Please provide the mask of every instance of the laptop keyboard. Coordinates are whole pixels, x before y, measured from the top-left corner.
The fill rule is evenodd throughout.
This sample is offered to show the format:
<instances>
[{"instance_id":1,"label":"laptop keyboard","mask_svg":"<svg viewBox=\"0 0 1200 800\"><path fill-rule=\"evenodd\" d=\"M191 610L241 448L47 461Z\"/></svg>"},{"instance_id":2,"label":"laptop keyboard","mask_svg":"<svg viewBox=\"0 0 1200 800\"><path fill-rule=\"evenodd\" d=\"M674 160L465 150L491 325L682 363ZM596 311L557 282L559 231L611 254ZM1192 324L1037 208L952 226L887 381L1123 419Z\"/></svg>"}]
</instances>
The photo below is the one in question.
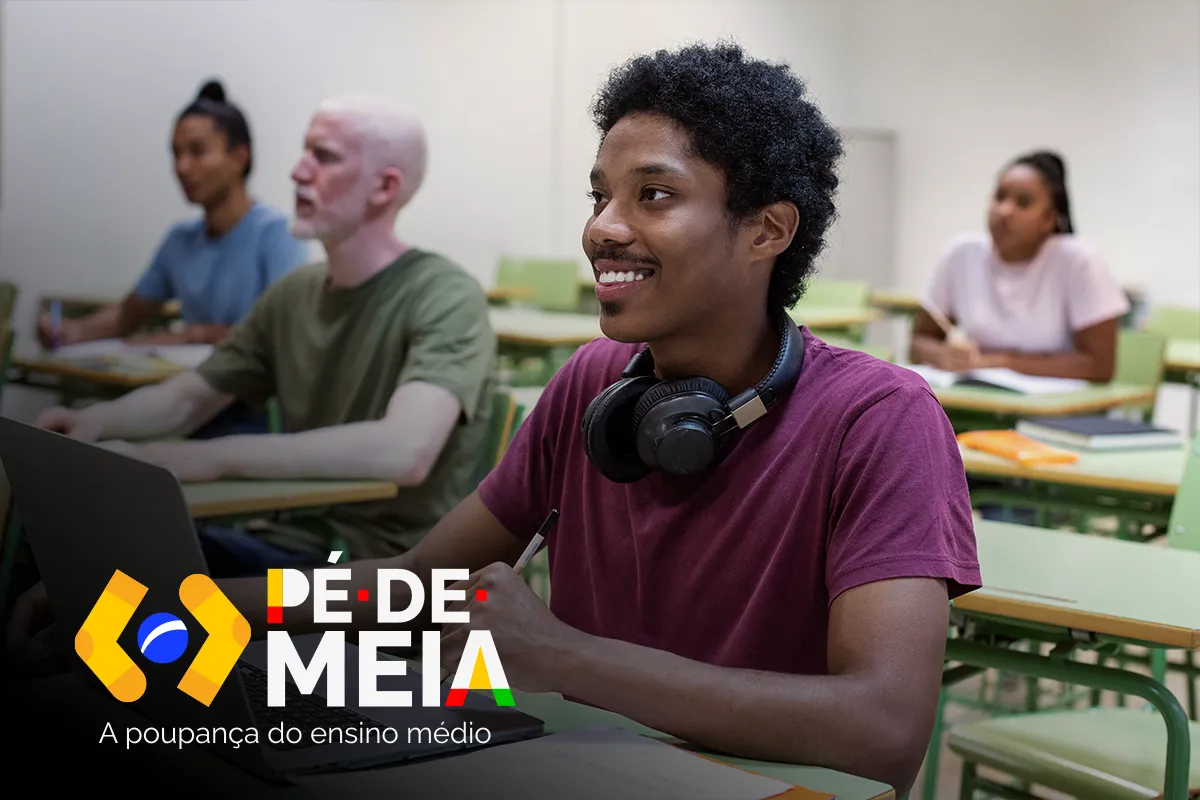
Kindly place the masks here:
<instances>
[{"instance_id":1,"label":"laptop keyboard","mask_svg":"<svg viewBox=\"0 0 1200 800\"><path fill-rule=\"evenodd\" d=\"M267 674L263 669L240 661L238 666L256 722L263 728L277 728L281 723L285 729L295 728L305 732L298 743L283 742L273 743L265 736L261 736L262 743L275 750L297 750L320 745L312 741L311 731L315 729L346 728L360 729L379 727L376 721L348 708L325 706L320 699L303 694L290 682L285 682L285 704L282 708L267 705L268 695ZM336 736L325 736L323 741L340 741Z\"/></svg>"}]
</instances>

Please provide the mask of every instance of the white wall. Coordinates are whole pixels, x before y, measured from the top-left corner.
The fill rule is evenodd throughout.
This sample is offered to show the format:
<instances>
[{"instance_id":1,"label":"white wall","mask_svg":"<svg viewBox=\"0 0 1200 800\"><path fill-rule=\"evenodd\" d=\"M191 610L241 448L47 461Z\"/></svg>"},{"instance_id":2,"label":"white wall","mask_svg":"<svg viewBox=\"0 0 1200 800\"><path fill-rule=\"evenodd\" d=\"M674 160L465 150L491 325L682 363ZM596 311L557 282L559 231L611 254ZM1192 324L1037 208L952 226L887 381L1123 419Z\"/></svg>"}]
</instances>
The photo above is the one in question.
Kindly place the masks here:
<instances>
[{"instance_id":1,"label":"white wall","mask_svg":"<svg viewBox=\"0 0 1200 800\"><path fill-rule=\"evenodd\" d=\"M836 0L794 3L789 0L713 0L634 3L587 0L273 0L71 1L8 0L4 18L0 202L0 272L21 282L17 335L29 337L37 295L50 292L121 296L137 277L170 222L196 212L184 203L170 170L169 137L173 118L209 76L218 76L249 117L255 141L254 193L264 201L290 209L290 173L311 108L324 96L338 91L381 91L409 104L426 122L432 144L428 181L401 220L400 231L413 242L448 253L488 284L500 254L582 256L579 237L589 209L584 195L596 141L586 108L607 69L637 52L689 40L736 36L756 54L791 60L811 82L815 96L835 115L846 107L845 15Z\"/></svg>"},{"instance_id":2,"label":"white wall","mask_svg":"<svg viewBox=\"0 0 1200 800\"><path fill-rule=\"evenodd\" d=\"M502 252L581 257L579 238L587 212L586 178L597 142L587 107L608 70L633 54L690 41L734 37L757 56L790 61L834 124L893 130L897 141L897 284L921 289L948 236L980 225L996 168L1014 154L1039 145L1059 148L1067 157L1077 225L1104 253L1121 280L1145 283L1155 301L1200 302L1200 0L491 0L174 0L167 4L134 0L9 0L4 6L0 183L0 273L22 283L16 332L28 337L36 295L49 291L120 295L136 279L168 224L195 211L184 204L170 171L168 140L172 118L208 76L219 76L250 117L256 144L255 193L267 203L290 206L289 173L311 108L323 95L346 90L386 91L412 106L430 127L432 164L428 183L401 220L401 232L414 242L449 253L487 283Z\"/></svg>"},{"instance_id":3,"label":"white wall","mask_svg":"<svg viewBox=\"0 0 1200 800\"><path fill-rule=\"evenodd\" d=\"M1010 158L1031 148L1057 148L1067 161L1073 216L1080 234L1095 243L1121 281L1144 284L1153 302L1200 304L1200 0L857 0L851 3L851 120L896 130L899 144L899 217L897 246L900 284L909 289L923 289L948 238L963 229L984 229L987 202L998 169Z\"/></svg>"}]
</instances>

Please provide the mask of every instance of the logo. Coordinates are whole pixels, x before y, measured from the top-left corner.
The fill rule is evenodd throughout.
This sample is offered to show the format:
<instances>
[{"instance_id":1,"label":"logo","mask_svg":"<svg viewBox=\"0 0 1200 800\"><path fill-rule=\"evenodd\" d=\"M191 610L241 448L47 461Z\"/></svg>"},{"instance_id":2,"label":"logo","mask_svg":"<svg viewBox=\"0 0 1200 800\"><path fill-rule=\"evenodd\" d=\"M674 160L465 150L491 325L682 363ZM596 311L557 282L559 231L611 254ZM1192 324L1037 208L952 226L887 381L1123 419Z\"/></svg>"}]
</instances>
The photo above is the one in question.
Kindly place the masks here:
<instances>
[{"instance_id":1,"label":"logo","mask_svg":"<svg viewBox=\"0 0 1200 800\"><path fill-rule=\"evenodd\" d=\"M117 699L123 702L132 702L143 696L146 686L146 676L117 640L132 619L147 591L146 586L117 569L75 636L75 652ZM208 635L177 687L202 704L209 706L251 638L248 622L208 576L193 573L179 587L179 599ZM157 613L148 616L139 624L137 640L140 653L151 661L161 664L175 662L186 652L189 637L185 623L173 614Z\"/></svg>"},{"instance_id":2,"label":"logo","mask_svg":"<svg viewBox=\"0 0 1200 800\"><path fill-rule=\"evenodd\" d=\"M325 631L306 665L286 630L267 630L268 665L268 706L284 706L287 675L303 694L312 694L321 675L327 673L326 698L328 706L345 706L345 632L338 630ZM312 593L312 623L349 626L354 614L349 610L330 610L329 603L349 601L350 590L331 588L333 581L351 581L351 569L325 568L311 570L312 586L304 571L284 568L267 570L267 625L283 626L285 610L303 604ZM358 632L359 666L359 707L407 707L413 705L413 691L382 691L376 686L379 675L405 675L407 664L402 659L377 659L379 648L411 648L413 633L407 630L368 630ZM469 691L490 691L497 706L515 706L514 699L489 630L470 630L444 705L463 706ZM425 604L425 586L413 572L401 569L378 569L376 575L376 619L381 626L413 622ZM469 623L468 611L447 612L445 605L465 599L465 591L446 589L447 585L470 578L469 570L434 569L429 582L432 623ZM421 704L426 707L442 706L440 631L434 630L421 633ZM409 586L409 606L402 610L391 609L391 585L399 580ZM370 602L371 588L357 588L355 602ZM476 591L475 602L486 602L486 591ZM336 563L342 553L330 554L329 563Z\"/></svg>"}]
</instances>

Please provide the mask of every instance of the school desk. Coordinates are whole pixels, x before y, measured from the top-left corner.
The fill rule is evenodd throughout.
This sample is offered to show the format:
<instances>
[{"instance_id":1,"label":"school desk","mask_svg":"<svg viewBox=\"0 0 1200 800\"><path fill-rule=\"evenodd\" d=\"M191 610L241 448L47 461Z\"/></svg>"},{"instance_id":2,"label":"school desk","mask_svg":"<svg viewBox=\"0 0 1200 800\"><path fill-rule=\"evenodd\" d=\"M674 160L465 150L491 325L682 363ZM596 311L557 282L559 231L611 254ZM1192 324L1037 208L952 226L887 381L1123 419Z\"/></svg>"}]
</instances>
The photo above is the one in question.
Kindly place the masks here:
<instances>
[{"instance_id":1,"label":"school desk","mask_svg":"<svg viewBox=\"0 0 1200 800\"><path fill-rule=\"evenodd\" d=\"M954 600L942 686L950 686L986 668L1144 698L1164 717L1168 735L1164 800L1185 800L1190 754L1188 719L1182 705L1161 679L1167 651L1191 651L1200 648L1200 605L1196 601L1196 587L1200 585L1200 553L992 521L978 521L975 530L984 588ZM1155 653L1156 676L1073 660L1069 656L1073 651L1090 649L1111 655L1121 643L1145 647ZM939 717L926 764L926 774L936 774L941 722ZM1050 653L1033 646L1027 652L1011 648L1018 641L1054 645Z\"/></svg>"},{"instance_id":2,"label":"school desk","mask_svg":"<svg viewBox=\"0 0 1200 800\"><path fill-rule=\"evenodd\" d=\"M1029 395L994 387L971 385L960 385L932 389L949 417L956 432L985 428L1012 428L1020 418L1040 416L1063 416L1104 412L1127 405L1143 403L1153 400L1157 391L1151 387L1111 383L1091 385L1080 391L1053 394Z\"/></svg>"},{"instance_id":3,"label":"school desk","mask_svg":"<svg viewBox=\"0 0 1200 800\"><path fill-rule=\"evenodd\" d=\"M127 728L146 728L155 724L129 706L121 704L99 690L86 686L78 673L38 679L20 690L27 709L37 709L40 720L53 727L60 739L74 733L94 746L109 721L120 738ZM139 765L154 772L129 778L130 785L172 781L175 785L210 789L222 796L305 797L312 795L301 786L271 786L200 747L145 746L144 755L155 754ZM835 793L839 800L894 800L894 791L884 784L826 769L714 756L727 763L814 790ZM518 707L545 721L547 732L571 731L596 723L669 739L626 718L565 700L556 695L533 695L513 691ZM397 781L403 780L402 766L397 771ZM403 795L403 784L397 783L398 796ZM196 715L194 725L200 725L203 717ZM107 744L117 750L124 746Z\"/></svg>"},{"instance_id":4,"label":"school desk","mask_svg":"<svg viewBox=\"0 0 1200 800\"><path fill-rule=\"evenodd\" d=\"M264 480L223 480L211 482L181 484L190 516L197 519L222 518L390 499L396 497L398 490L396 484L385 481L292 480L288 481Z\"/></svg>"},{"instance_id":5,"label":"school desk","mask_svg":"<svg viewBox=\"0 0 1200 800\"><path fill-rule=\"evenodd\" d=\"M1187 385L1190 390L1188 424L1187 431L1189 436L1194 436L1197 432L1197 426L1200 419L1200 340L1178 339L1168 339L1164 356L1164 380Z\"/></svg>"},{"instance_id":6,"label":"school desk","mask_svg":"<svg viewBox=\"0 0 1200 800\"><path fill-rule=\"evenodd\" d=\"M83 357L59 357L50 352L35 352L31 350L23 350L13 356L12 366L18 371L14 381L29 385L38 385L61 389L59 385L49 384L47 376L59 377L71 382L80 382L107 389L129 390L158 383L178 373L183 368L171 362L149 356L130 354Z\"/></svg>"},{"instance_id":7,"label":"school desk","mask_svg":"<svg viewBox=\"0 0 1200 800\"><path fill-rule=\"evenodd\" d=\"M1140 539L1140 531L1125 523L1151 523L1164 531L1182 476L1187 453L1187 446L1119 451L1078 451L1079 459L1075 464L1022 466L1013 461L959 445L967 476L995 481L997 485L973 490L973 503L1037 509L1040 526L1048 526L1048 515L1053 512L1117 516L1122 522L1117 535Z\"/></svg>"},{"instance_id":8,"label":"school desk","mask_svg":"<svg viewBox=\"0 0 1200 800\"><path fill-rule=\"evenodd\" d=\"M889 314L904 316L914 315L921 308L921 299L917 294L894 289L872 290L869 301L871 306Z\"/></svg>"}]
</instances>

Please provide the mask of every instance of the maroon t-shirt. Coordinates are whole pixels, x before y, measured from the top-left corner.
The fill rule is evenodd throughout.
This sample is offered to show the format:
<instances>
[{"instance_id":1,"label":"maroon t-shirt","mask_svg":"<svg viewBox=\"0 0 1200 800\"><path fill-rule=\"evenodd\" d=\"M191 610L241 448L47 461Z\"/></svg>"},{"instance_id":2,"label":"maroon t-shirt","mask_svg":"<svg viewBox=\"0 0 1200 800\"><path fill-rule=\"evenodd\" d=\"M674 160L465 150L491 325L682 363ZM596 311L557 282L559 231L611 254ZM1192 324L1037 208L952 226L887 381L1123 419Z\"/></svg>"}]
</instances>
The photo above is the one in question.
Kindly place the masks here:
<instances>
[{"instance_id":1,"label":"maroon t-shirt","mask_svg":"<svg viewBox=\"0 0 1200 800\"><path fill-rule=\"evenodd\" d=\"M700 476L679 477L655 473L631 485L610 482L587 460L579 423L590 400L612 383L641 346L600 339L580 349L554 377L517 433L504 459L479 487L482 500L508 531L527 542L553 507L562 515L547 540L551 579L551 608L560 620L589 634L631 642L714 665L801 674L827 674L826 645L830 603L842 592L864 583L902 577L946 578L952 599L981 585L966 478L952 428L929 386L916 373L855 351L831 347L804 329L805 362L797 385L773 410L735 437L719 463Z\"/></svg>"}]
</instances>

